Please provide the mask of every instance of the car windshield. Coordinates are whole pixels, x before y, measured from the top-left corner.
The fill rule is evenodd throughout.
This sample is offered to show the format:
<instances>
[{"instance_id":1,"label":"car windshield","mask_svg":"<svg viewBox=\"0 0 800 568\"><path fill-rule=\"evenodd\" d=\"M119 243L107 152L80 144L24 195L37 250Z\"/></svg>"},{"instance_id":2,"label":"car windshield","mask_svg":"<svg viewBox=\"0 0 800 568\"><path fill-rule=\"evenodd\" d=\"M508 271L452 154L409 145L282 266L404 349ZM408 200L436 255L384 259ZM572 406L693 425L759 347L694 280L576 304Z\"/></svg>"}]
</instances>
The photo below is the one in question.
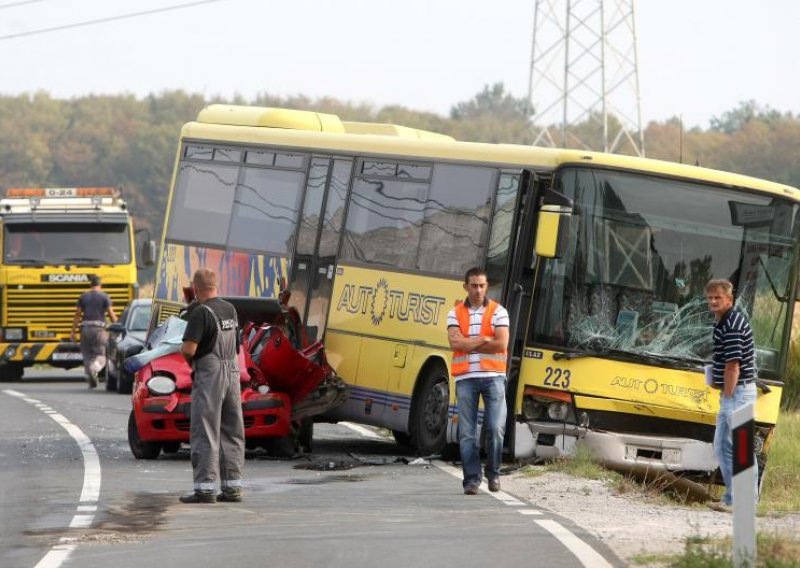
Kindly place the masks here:
<instances>
[{"instance_id":1,"label":"car windshield","mask_svg":"<svg viewBox=\"0 0 800 568\"><path fill-rule=\"evenodd\" d=\"M125 264L131 262L130 239L128 227L125 223L64 223L38 222L36 223L9 223L5 225L3 252L3 259L6 264L30 265L35 262L45 265L75 264L80 265Z\"/></svg>"},{"instance_id":2,"label":"car windshield","mask_svg":"<svg viewBox=\"0 0 800 568\"><path fill-rule=\"evenodd\" d=\"M145 331L148 329L150 321L150 305L136 306L129 316L127 328L131 331Z\"/></svg>"},{"instance_id":3,"label":"car windshield","mask_svg":"<svg viewBox=\"0 0 800 568\"><path fill-rule=\"evenodd\" d=\"M793 286L792 268L798 225L798 206L778 197L628 173L576 168L565 169L557 180L557 189L574 200L568 252L563 258L544 260L537 280L529 340L576 351L608 353L613 350L627 354L697 362L710 359L712 318L705 299L704 286L712 278L725 278L734 282L737 306L749 316L754 329L759 369L768 376L777 372L781 351L788 342L785 325Z\"/></svg>"}]
</instances>

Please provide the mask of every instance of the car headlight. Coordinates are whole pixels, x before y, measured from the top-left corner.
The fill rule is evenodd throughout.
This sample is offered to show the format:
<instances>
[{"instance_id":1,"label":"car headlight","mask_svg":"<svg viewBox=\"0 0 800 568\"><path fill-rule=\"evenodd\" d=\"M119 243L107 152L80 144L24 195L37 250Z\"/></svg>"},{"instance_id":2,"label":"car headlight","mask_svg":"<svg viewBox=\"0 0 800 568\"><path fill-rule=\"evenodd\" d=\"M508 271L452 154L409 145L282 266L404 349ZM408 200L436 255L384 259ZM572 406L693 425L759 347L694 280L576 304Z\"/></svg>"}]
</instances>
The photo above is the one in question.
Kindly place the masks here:
<instances>
[{"instance_id":1,"label":"car headlight","mask_svg":"<svg viewBox=\"0 0 800 568\"><path fill-rule=\"evenodd\" d=\"M151 394L160 396L172 394L176 389L176 384L171 378L161 375L151 377L147 382L146 385Z\"/></svg>"}]
</instances>

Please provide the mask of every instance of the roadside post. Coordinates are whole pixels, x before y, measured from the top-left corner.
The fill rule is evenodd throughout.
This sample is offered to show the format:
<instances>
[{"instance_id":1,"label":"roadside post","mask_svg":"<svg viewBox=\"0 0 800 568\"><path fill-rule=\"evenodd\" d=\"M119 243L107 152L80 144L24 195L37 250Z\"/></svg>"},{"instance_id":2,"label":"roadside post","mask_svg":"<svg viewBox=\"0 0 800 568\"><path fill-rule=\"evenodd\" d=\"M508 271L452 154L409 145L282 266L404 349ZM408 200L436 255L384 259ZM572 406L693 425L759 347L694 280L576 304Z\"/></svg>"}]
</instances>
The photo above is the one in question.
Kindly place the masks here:
<instances>
[{"instance_id":1,"label":"roadside post","mask_svg":"<svg viewBox=\"0 0 800 568\"><path fill-rule=\"evenodd\" d=\"M756 539L755 524L756 502L756 486L758 470L754 452L754 404L749 404L734 411L732 417L733 459L733 562L734 568L754 567L756 562Z\"/></svg>"}]
</instances>

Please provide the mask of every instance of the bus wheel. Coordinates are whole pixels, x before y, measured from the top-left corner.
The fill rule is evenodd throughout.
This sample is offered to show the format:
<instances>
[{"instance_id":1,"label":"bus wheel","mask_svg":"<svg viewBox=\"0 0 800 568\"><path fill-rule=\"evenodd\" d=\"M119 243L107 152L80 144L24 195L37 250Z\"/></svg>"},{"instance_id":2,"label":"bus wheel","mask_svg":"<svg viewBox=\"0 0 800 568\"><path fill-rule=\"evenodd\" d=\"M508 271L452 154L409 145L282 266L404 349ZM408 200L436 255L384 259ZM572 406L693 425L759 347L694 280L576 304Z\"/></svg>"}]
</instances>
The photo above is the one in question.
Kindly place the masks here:
<instances>
[{"instance_id":1,"label":"bus wheel","mask_svg":"<svg viewBox=\"0 0 800 568\"><path fill-rule=\"evenodd\" d=\"M0 366L0 381L7 382L15 382L22 379L24 371L24 365L17 363L7 363L4 365Z\"/></svg>"},{"instance_id":2,"label":"bus wheel","mask_svg":"<svg viewBox=\"0 0 800 568\"><path fill-rule=\"evenodd\" d=\"M449 403L449 389L448 384L449 378L445 368L440 365L434 365L428 369L421 379L421 381L413 400L410 426L412 442L419 454L426 455L440 453L445 446Z\"/></svg>"},{"instance_id":3,"label":"bus wheel","mask_svg":"<svg viewBox=\"0 0 800 568\"><path fill-rule=\"evenodd\" d=\"M135 458L140 459L153 460L157 458L161 451L161 444L154 442L145 442L140 439L138 429L133 411L130 412L128 423L128 439L130 448Z\"/></svg>"}]
</instances>

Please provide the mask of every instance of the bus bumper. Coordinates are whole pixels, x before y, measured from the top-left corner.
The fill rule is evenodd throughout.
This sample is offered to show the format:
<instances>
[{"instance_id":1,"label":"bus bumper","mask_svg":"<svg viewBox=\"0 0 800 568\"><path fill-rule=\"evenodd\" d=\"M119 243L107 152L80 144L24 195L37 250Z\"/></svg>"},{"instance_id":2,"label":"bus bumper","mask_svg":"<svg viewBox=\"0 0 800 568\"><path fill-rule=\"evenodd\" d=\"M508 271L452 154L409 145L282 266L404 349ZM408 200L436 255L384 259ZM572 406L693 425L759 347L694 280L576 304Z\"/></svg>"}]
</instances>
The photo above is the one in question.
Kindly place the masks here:
<instances>
[{"instance_id":1,"label":"bus bumper","mask_svg":"<svg viewBox=\"0 0 800 568\"><path fill-rule=\"evenodd\" d=\"M5 342L0 344L0 363L21 365L27 367L37 364L43 364L66 369L82 365L83 361L79 344L67 342L62 343L50 342Z\"/></svg>"},{"instance_id":2,"label":"bus bumper","mask_svg":"<svg viewBox=\"0 0 800 568\"><path fill-rule=\"evenodd\" d=\"M675 438L597 431L575 425L559 423L516 421L515 426L514 451L515 457L523 459L528 458L551 459L574 455L578 439L591 450L592 454L607 466L624 467L634 465L645 465L650 468L672 471L713 471L717 466L711 443L684 438Z\"/></svg>"}]
</instances>

